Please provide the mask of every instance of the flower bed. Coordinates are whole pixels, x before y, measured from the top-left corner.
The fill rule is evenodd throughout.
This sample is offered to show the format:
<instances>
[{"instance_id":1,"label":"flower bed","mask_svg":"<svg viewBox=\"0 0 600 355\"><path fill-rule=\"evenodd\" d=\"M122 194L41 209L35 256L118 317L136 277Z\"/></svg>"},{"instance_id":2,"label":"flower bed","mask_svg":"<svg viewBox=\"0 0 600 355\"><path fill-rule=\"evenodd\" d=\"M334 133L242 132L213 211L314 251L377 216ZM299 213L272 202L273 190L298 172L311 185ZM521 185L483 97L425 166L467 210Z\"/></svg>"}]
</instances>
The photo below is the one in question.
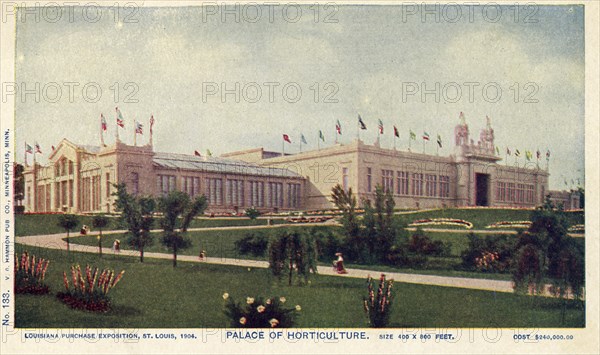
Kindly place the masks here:
<instances>
[{"instance_id":1,"label":"flower bed","mask_svg":"<svg viewBox=\"0 0 600 355\"><path fill-rule=\"evenodd\" d=\"M100 272L97 267L93 269L88 265L83 273L79 265L71 267L71 278L72 284L70 285L66 272L63 272L63 280L66 291L57 294L57 298L70 307L76 309L103 313L109 311L111 307L110 300L108 293L120 280L124 274L124 270L117 274L112 270L106 268Z\"/></svg>"},{"instance_id":2,"label":"flower bed","mask_svg":"<svg viewBox=\"0 0 600 355\"><path fill-rule=\"evenodd\" d=\"M265 299L258 297L246 297L246 301L242 304L234 302L228 293L224 293L222 298L226 301L224 312L229 319L231 327L238 328L287 328L293 326L295 317L302 309L300 305L290 308L285 308L283 304L287 301L285 297L274 297Z\"/></svg>"},{"instance_id":3,"label":"flower bed","mask_svg":"<svg viewBox=\"0 0 600 355\"><path fill-rule=\"evenodd\" d=\"M414 227L433 225L459 226L464 227L467 229L472 229L473 225L471 222L460 219L444 218L428 218L424 219L416 220L409 224L409 226Z\"/></svg>"},{"instance_id":4,"label":"flower bed","mask_svg":"<svg viewBox=\"0 0 600 355\"><path fill-rule=\"evenodd\" d=\"M574 233L584 233L585 231L585 225L583 224L575 224L577 225L570 226L568 230L569 232Z\"/></svg>"},{"instance_id":5,"label":"flower bed","mask_svg":"<svg viewBox=\"0 0 600 355\"><path fill-rule=\"evenodd\" d=\"M307 217L287 218L286 221L290 223L321 223L329 220L333 218L332 216L324 216L322 217Z\"/></svg>"},{"instance_id":6,"label":"flower bed","mask_svg":"<svg viewBox=\"0 0 600 355\"><path fill-rule=\"evenodd\" d=\"M502 221L494 223L493 223L485 227L486 229L507 228L521 228L526 229L530 227L532 222L530 221Z\"/></svg>"},{"instance_id":7,"label":"flower bed","mask_svg":"<svg viewBox=\"0 0 600 355\"><path fill-rule=\"evenodd\" d=\"M40 295L49 293L49 287L44 282L46 272L50 261L42 258L36 259L35 255L30 256L27 252L23 252L20 258L15 255L15 267L14 271L15 277L15 293L20 294L29 294Z\"/></svg>"}]
</instances>

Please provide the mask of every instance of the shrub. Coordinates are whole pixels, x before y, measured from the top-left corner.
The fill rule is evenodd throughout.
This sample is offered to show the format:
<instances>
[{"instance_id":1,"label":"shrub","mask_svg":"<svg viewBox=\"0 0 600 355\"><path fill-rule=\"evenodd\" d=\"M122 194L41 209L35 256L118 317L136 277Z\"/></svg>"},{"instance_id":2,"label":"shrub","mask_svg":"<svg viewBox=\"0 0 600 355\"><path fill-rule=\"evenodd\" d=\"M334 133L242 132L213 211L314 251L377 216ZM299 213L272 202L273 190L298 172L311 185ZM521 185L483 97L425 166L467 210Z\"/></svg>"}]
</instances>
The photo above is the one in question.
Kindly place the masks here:
<instances>
[{"instance_id":1,"label":"shrub","mask_svg":"<svg viewBox=\"0 0 600 355\"><path fill-rule=\"evenodd\" d=\"M422 255L442 256L450 254L450 244L446 244L441 241L432 241L421 229L417 229L417 231L411 237L408 244L408 250L411 252Z\"/></svg>"},{"instance_id":2,"label":"shrub","mask_svg":"<svg viewBox=\"0 0 600 355\"><path fill-rule=\"evenodd\" d=\"M14 206L14 213L17 214L23 214L25 211L25 206L19 205L18 206Z\"/></svg>"},{"instance_id":3,"label":"shrub","mask_svg":"<svg viewBox=\"0 0 600 355\"><path fill-rule=\"evenodd\" d=\"M490 271L495 271L504 272L509 270L515 246L516 237L507 235L498 235L485 237L481 237L471 233L468 235L469 241L468 248L462 252L461 256L462 262L462 267L469 270Z\"/></svg>"},{"instance_id":4,"label":"shrub","mask_svg":"<svg viewBox=\"0 0 600 355\"><path fill-rule=\"evenodd\" d=\"M26 250L19 259L19 257L15 255L15 267L14 271L15 277L15 293L20 294L37 294L35 295L46 294L49 292L49 288L44 282L46 272L50 261L42 258L36 259L35 255L30 256Z\"/></svg>"},{"instance_id":5,"label":"shrub","mask_svg":"<svg viewBox=\"0 0 600 355\"><path fill-rule=\"evenodd\" d=\"M285 308L284 304L286 301L285 297L275 297L264 299L260 297L255 298L247 296L245 304L236 303L227 292L222 296L226 302L224 312L230 321L230 326L236 328L286 328L293 327L297 315L301 310L300 304L292 308Z\"/></svg>"},{"instance_id":6,"label":"shrub","mask_svg":"<svg viewBox=\"0 0 600 355\"><path fill-rule=\"evenodd\" d=\"M245 210L245 212L246 216L253 220L257 218L261 213L257 209L253 208L249 208Z\"/></svg>"},{"instance_id":7,"label":"shrub","mask_svg":"<svg viewBox=\"0 0 600 355\"><path fill-rule=\"evenodd\" d=\"M255 256L264 256L266 252L268 245L268 238L262 234L252 233L246 233L244 238L238 240L234 243L236 248L240 254L244 255L251 254Z\"/></svg>"},{"instance_id":8,"label":"shrub","mask_svg":"<svg viewBox=\"0 0 600 355\"><path fill-rule=\"evenodd\" d=\"M371 327L378 328L386 327L388 325L391 309L393 297L392 292L393 280L386 281L385 275L381 274L379 281L379 286L376 295L373 286L373 280L369 275L367 282L368 296L363 299L363 306L367 316L369 319L369 324Z\"/></svg>"},{"instance_id":9,"label":"shrub","mask_svg":"<svg viewBox=\"0 0 600 355\"><path fill-rule=\"evenodd\" d=\"M63 272L63 280L66 291L56 295L63 302L72 308L86 310L96 312L106 312L110 310L110 299L108 296L109 291L116 286L121 279L125 271L124 270L117 274L113 270L105 269L101 271L97 268L92 269L88 264L83 274L79 265L71 267L71 276L72 284L70 285L66 272Z\"/></svg>"}]
</instances>

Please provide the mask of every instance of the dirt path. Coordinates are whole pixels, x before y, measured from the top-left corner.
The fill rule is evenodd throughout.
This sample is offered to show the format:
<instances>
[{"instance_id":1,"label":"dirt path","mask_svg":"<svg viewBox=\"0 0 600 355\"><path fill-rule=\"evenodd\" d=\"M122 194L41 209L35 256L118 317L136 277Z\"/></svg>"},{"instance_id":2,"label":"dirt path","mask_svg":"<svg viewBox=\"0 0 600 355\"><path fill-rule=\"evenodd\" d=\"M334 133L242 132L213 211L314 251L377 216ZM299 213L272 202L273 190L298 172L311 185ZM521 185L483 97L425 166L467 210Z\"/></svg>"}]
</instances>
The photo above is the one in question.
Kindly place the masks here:
<instances>
[{"instance_id":1,"label":"dirt path","mask_svg":"<svg viewBox=\"0 0 600 355\"><path fill-rule=\"evenodd\" d=\"M398 282L427 285L431 285L481 290L512 293L513 289L511 281L442 276L393 272L385 272L387 277ZM244 267L267 268L269 262L263 261L241 259L210 257L200 260L197 256L183 255L178 255L179 261L208 263ZM37 247L62 250L66 250L67 244L63 239L64 233L59 234L43 235L20 237L16 237L16 243ZM377 278L381 271L356 269L347 269L348 274L339 275L330 267L319 266L318 274L334 276L366 279L370 275ZM275 228L287 225L277 225L275 226L249 226L227 227L198 228L190 229L192 231L241 229L253 228ZM97 253L99 248L93 246L70 243L70 250L78 252ZM152 252L144 252L145 258L172 259L172 254ZM139 256L138 252L131 250L122 250L119 255L128 256ZM121 230L103 232L105 235L125 232ZM114 254L110 248L103 248L103 254ZM95 232L89 235L97 235Z\"/></svg>"}]
</instances>

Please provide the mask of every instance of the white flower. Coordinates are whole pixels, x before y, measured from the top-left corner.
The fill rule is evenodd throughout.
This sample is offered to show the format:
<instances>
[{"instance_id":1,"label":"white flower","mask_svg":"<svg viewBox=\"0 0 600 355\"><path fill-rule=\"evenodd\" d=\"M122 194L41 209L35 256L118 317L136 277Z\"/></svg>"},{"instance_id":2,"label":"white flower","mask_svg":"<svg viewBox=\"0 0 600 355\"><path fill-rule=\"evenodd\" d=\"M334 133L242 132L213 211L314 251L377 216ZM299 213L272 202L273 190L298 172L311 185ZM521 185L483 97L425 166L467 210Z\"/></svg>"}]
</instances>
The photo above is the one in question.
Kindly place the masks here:
<instances>
[{"instance_id":1,"label":"white flower","mask_svg":"<svg viewBox=\"0 0 600 355\"><path fill-rule=\"evenodd\" d=\"M257 311L260 313L263 313L265 309L266 308L262 305L260 305L257 307Z\"/></svg>"},{"instance_id":2,"label":"white flower","mask_svg":"<svg viewBox=\"0 0 600 355\"><path fill-rule=\"evenodd\" d=\"M283 297L279 297L281 298L279 299L281 303L285 303L286 302L286 298L282 296Z\"/></svg>"},{"instance_id":3,"label":"white flower","mask_svg":"<svg viewBox=\"0 0 600 355\"><path fill-rule=\"evenodd\" d=\"M296 311L301 311L301 309L302 309L300 305L296 305L295 307Z\"/></svg>"},{"instance_id":4,"label":"white flower","mask_svg":"<svg viewBox=\"0 0 600 355\"><path fill-rule=\"evenodd\" d=\"M279 323L279 321L277 319L273 318L270 320L269 321L269 322L272 328L276 327Z\"/></svg>"},{"instance_id":5,"label":"white flower","mask_svg":"<svg viewBox=\"0 0 600 355\"><path fill-rule=\"evenodd\" d=\"M227 292L222 295L223 299L227 300L229 298L229 294Z\"/></svg>"},{"instance_id":6,"label":"white flower","mask_svg":"<svg viewBox=\"0 0 600 355\"><path fill-rule=\"evenodd\" d=\"M273 302L272 301L270 298L266 300L266 304L269 305Z\"/></svg>"},{"instance_id":7,"label":"white flower","mask_svg":"<svg viewBox=\"0 0 600 355\"><path fill-rule=\"evenodd\" d=\"M246 319L245 317L241 317L239 321L241 323L239 324L245 325L247 320Z\"/></svg>"},{"instance_id":8,"label":"white flower","mask_svg":"<svg viewBox=\"0 0 600 355\"><path fill-rule=\"evenodd\" d=\"M247 304L253 304L254 302L254 298L250 297L247 297L247 301L246 299Z\"/></svg>"}]
</instances>

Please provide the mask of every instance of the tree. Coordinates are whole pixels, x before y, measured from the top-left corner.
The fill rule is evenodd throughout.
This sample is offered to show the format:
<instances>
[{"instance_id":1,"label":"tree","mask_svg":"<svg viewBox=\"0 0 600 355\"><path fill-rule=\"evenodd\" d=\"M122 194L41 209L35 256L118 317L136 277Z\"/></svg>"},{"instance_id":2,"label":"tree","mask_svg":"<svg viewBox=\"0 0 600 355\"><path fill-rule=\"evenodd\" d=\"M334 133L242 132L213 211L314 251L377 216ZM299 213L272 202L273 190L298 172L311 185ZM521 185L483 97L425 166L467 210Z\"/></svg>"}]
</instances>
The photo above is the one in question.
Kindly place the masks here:
<instances>
[{"instance_id":1,"label":"tree","mask_svg":"<svg viewBox=\"0 0 600 355\"><path fill-rule=\"evenodd\" d=\"M127 229L128 244L133 248L140 252L140 262L144 262L144 249L153 243L153 239L150 231L154 221L153 215L155 203L151 197L137 197L127 192L125 183L114 185L117 191L112 194L117 197L115 204L116 210L121 212L121 220Z\"/></svg>"},{"instance_id":2,"label":"tree","mask_svg":"<svg viewBox=\"0 0 600 355\"><path fill-rule=\"evenodd\" d=\"M515 289L523 291L523 275L529 274L530 283L535 285L538 292L543 287L542 280L546 277L551 283L551 291L554 295L563 299L563 318L565 310L566 300L570 293L576 298L581 298L585 281L584 252L574 239L568 236L568 221L561 206L556 207L547 195L544 205L533 211L531 217L532 224L527 231L521 234L516 248L517 252L513 264L513 279L515 283Z\"/></svg>"},{"instance_id":3,"label":"tree","mask_svg":"<svg viewBox=\"0 0 600 355\"><path fill-rule=\"evenodd\" d=\"M79 224L79 220L77 216L72 214L62 214L64 215L60 215L57 224L59 226L66 230L67 236L66 240L67 242L67 252L70 252L70 245L69 234L71 230L75 228Z\"/></svg>"},{"instance_id":4,"label":"tree","mask_svg":"<svg viewBox=\"0 0 600 355\"><path fill-rule=\"evenodd\" d=\"M585 203L585 189L582 187L578 187L578 189L577 190L580 196L580 199L579 208L584 209Z\"/></svg>"},{"instance_id":5,"label":"tree","mask_svg":"<svg viewBox=\"0 0 600 355\"><path fill-rule=\"evenodd\" d=\"M198 197L192 202L189 195L181 191L172 191L158 200L158 208L163 213L163 217L160 222L164 231L162 243L173 252L173 267L176 267L177 261L177 251L191 247L192 243L185 235L194 217L203 213L207 206L205 195Z\"/></svg>"},{"instance_id":6,"label":"tree","mask_svg":"<svg viewBox=\"0 0 600 355\"><path fill-rule=\"evenodd\" d=\"M375 261L384 262L388 261L388 255L392 246L396 244L396 230L393 219L393 214L395 203L390 192L385 193L381 186L377 185L375 189L375 199L372 205L370 200L364 200L364 207L365 212L363 220L364 227L362 231L364 235L363 239L366 243L369 254L366 261L371 262Z\"/></svg>"},{"instance_id":7,"label":"tree","mask_svg":"<svg viewBox=\"0 0 600 355\"><path fill-rule=\"evenodd\" d=\"M13 176L14 184L14 198L17 202L17 206L20 207L18 210L15 208L16 213L23 213L22 200L24 199L25 185L25 181L23 173L24 171L24 166L21 164L15 163Z\"/></svg>"},{"instance_id":8,"label":"tree","mask_svg":"<svg viewBox=\"0 0 600 355\"><path fill-rule=\"evenodd\" d=\"M98 229L99 230L98 241L99 255L102 256L102 229L106 227L108 225L109 221L107 217L102 215L98 215L93 217L92 224L93 227Z\"/></svg>"},{"instance_id":9,"label":"tree","mask_svg":"<svg viewBox=\"0 0 600 355\"><path fill-rule=\"evenodd\" d=\"M294 271L307 282L310 272L317 273L317 261L316 244L314 238L294 230L280 229L271 239L269 245L269 266L274 276L281 277L286 273L288 274L288 285L291 287Z\"/></svg>"},{"instance_id":10,"label":"tree","mask_svg":"<svg viewBox=\"0 0 600 355\"><path fill-rule=\"evenodd\" d=\"M341 185L337 184L332 189L331 197L334 204L342 213L342 223L348 237L355 236L359 233L359 225L356 216L357 201L350 187L346 192Z\"/></svg>"}]
</instances>

